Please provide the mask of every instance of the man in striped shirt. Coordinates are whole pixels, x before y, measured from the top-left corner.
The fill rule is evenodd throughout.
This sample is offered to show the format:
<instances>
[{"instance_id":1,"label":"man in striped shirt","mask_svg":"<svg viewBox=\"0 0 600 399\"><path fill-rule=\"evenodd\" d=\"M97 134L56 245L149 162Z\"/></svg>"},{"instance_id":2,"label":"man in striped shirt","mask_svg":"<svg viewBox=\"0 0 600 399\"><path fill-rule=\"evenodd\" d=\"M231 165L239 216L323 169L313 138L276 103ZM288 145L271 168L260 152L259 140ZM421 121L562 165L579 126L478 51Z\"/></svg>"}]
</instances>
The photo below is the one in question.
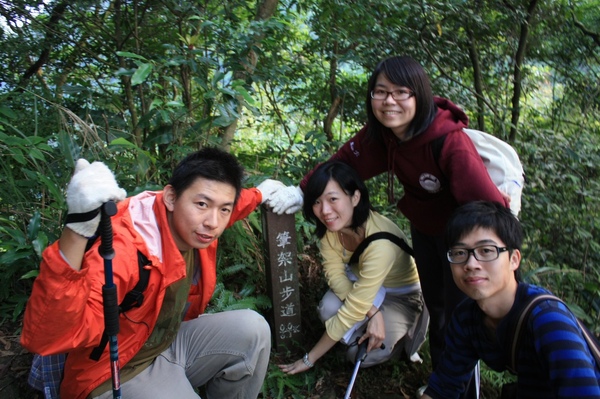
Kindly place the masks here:
<instances>
[{"instance_id":1,"label":"man in striped shirt","mask_svg":"<svg viewBox=\"0 0 600 399\"><path fill-rule=\"evenodd\" d=\"M521 259L522 230L519 221L501 204L479 201L464 205L455 212L447 226L446 239L449 249L447 254L455 283L469 297L456 308L446 332L446 347L438 366L429 379L423 398L459 398L477 361L482 360L492 369L498 371L506 370L512 337L509 332L523 305L530 297L549 292L543 288L519 282L518 270ZM600 367L595 361L575 317L564 304L555 300L543 300L535 306L524 324L519 351L516 356L517 398L600 398Z\"/></svg>"}]
</instances>

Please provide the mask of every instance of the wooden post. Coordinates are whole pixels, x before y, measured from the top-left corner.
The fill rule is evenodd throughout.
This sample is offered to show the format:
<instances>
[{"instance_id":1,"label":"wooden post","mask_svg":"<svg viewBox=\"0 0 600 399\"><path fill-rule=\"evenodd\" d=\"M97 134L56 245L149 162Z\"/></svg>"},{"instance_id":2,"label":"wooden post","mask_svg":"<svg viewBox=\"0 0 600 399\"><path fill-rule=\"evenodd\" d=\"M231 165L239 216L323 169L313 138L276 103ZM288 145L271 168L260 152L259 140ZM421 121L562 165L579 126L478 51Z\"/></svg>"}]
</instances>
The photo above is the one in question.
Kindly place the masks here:
<instances>
[{"instance_id":1,"label":"wooden post","mask_svg":"<svg viewBox=\"0 0 600 399\"><path fill-rule=\"evenodd\" d=\"M271 313L270 321L275 343L274 347L278 353L283 353L299 346L301 334L301 320L297 256L297 245L294 215L277 215L262 205L261 210L264 246L266 253L267 289L273 305Z\"/></svg>"}]
</instances>

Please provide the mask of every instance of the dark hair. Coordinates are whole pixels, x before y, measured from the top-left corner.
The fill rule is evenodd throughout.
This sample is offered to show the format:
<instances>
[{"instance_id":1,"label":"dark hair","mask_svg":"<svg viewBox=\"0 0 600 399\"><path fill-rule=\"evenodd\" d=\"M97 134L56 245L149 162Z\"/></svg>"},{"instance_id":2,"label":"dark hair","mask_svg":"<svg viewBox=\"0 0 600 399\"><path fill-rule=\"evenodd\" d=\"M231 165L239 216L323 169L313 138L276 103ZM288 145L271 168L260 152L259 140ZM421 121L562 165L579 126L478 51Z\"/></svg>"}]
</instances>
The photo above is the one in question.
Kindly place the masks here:
<instances>
[{"instance_id":1,"label":"dark hair","mask_svg":"<svg viewBox=\"0 0 600 399\"><path fill-rule=\"evenodd\" d=\"M244 171L243 167L234 156L224 151L214 147L205 147L197 151L186 156L175 168L168 184L172 186L176 195L178 196L194 183L197 178L203 178L228 184L236 189L235 203L238 199L241 191Z\"/></svg>"},{"instance_id":2,"label":"dark hair","mask_svg":"<svg viewBox=\"0 0 600 399\"><path fill-rule=\"evenodd\" d=\"M383 131L388 128L383 126L375 116L373 112L372 101L370 94L374 89L378 76L383 73L389 81L396 85L406 87L413 91L416 102L416 113L407 130L406 134L408 138L419 134L426 130L434 119L437 113L437 107L434 101L430 81L425 71L421 65L409 56L396 56L384 60L379 63L374 70L369 80L366 100L366 104L368 120L368 136L377 140L381 141Z\"/></svg>"},{"instance_id":3,"label":"dark hair","mask_svg":"<svg viewBox=\"0 0 600 399\"><path fill-rule=\"evenodd\" d=\"M357 189L360 193L360 199L353 212L351 228L355 230L363 224L367 219L371 208L368 191L364 183L357 173L353 168L341 161L329 161L320 165L314 172L309 179L304 190L304 197L303 212L306 219L311 221L316 224L316 234L318 238L322 238L325 234L327 230L326 226L320 221L314 213L313 206L316 201L323 193L330 180L336 181L347 195L353 195Z\"/></svg>"},{"instance_id":4,"label":"dark hair","mask_svg":"<svg viewBox=\"0 0 600 399\"><path fill-rule=\"evenodd\" d=\"M492 230L498 237L511 251L516 249L520 251L523 240L523 232L521 224L511 211L510 209L499 203L487 201L474 201L457 208L448 221L446 229L446 246L449 248L453 246L465 236L477 228L482 228ZM515 276L517 281L521 281L519 269L515 269Z\"/></svg>"}]
</instances>

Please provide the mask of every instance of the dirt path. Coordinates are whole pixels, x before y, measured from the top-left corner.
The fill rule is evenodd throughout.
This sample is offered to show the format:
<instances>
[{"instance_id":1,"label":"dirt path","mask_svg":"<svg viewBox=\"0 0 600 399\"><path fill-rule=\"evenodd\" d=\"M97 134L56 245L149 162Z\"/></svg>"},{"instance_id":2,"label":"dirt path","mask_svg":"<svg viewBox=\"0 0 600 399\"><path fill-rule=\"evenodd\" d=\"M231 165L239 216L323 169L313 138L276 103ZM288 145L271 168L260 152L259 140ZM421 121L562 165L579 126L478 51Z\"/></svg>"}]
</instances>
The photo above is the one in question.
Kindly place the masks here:
<instances>
[{"instance_id":1,"label":"dirt path","mask_svg":"<svg viewBox=\"0 0 600 399\"><path fill-rule=\"evenodd\" d=\"M4 321L0 326L0 398L5 399L42 399L41 394L28 386L27 380L31 363L32 355L22 347L19 342L19 333L21 324L19 319L19 322Z\"/></svg>"}]
</instances>

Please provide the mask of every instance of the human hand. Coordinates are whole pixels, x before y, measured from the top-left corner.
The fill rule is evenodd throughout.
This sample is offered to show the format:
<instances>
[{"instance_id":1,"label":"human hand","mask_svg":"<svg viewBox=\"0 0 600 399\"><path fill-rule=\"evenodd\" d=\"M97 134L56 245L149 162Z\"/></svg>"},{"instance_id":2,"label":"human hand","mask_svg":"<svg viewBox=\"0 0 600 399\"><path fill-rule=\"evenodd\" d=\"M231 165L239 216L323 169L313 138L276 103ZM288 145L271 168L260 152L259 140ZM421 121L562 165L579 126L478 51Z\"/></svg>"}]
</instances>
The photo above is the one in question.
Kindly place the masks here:
<instances>
[{"instance_id":1,"label":"human hand","mask_svg":"<svg viewBox=\"0 0 600 399\"><path fill-rule=\"evenodd\" d=\"M123 200L126 196L126 191L119 187L112 172L103 162L93 162L91 165L86 159L79 159L76 164L75 170L67 189L67 199L68 211L66 227L83 236L88 238L94 235L98 227L100 220L100 215L99 210L102 205L109 200L118 201Z\"/></svg>"},{"instance_id":2,"label":"human hand","mask_svg":"<svg viewBox=\"0 0 600 399\"><path fill-rule=\"evenodd\" d=\"M261 204L265 203L270 201L272 197L275 192L286 187L282 182L276 180L270 179L266 179L256 187L260 191L262 195L262 199Z\"/></svg>"},{"instance_id":3,"label":"human hand","mask_svg":"<svg viewBox=\"0 0 600 399\"><path fill-rule=\"evenodd\" d=\"M292 214L302 209L303 201L303 192L298 186L288 186L280 188L271 194L268 204L276 214L280 215L284 213L287 214Z\"/></svg>"},{"instance_id":4,"label":"human hand","mask_svg":"<svg viewBox=\"0 0 600 399\"><path fill-rule=\"evenodd\" d=\"M506 202L510 207L511 199L510 195L503 191L499 190L500 193L502 197Z\"/></svg>"},{"instance_id":5,"label":"human hand","mask_svg":"<svg viewBox=\"0 0 600 399\"><path fill-rule=\"evenodd\" d=\"M305 364L301 358L293 363L289 364L278 365L279 369L285 373L291 375L307 371L310 367Z\"/></svg>"},{"instance_id":6,"label":"human hand","mask_svg":"<svg viewBox=\"0 0 600 399\"><path fill-rule=\"evenodd\" d=\"M370 340L367 348L367 352L370 352L371 350L381 348L385 339L385 324L382 313L378 311L368 320L366 331L359 340L358 344L362 343L366 339Z\"/></svg>"}]
</instances>

